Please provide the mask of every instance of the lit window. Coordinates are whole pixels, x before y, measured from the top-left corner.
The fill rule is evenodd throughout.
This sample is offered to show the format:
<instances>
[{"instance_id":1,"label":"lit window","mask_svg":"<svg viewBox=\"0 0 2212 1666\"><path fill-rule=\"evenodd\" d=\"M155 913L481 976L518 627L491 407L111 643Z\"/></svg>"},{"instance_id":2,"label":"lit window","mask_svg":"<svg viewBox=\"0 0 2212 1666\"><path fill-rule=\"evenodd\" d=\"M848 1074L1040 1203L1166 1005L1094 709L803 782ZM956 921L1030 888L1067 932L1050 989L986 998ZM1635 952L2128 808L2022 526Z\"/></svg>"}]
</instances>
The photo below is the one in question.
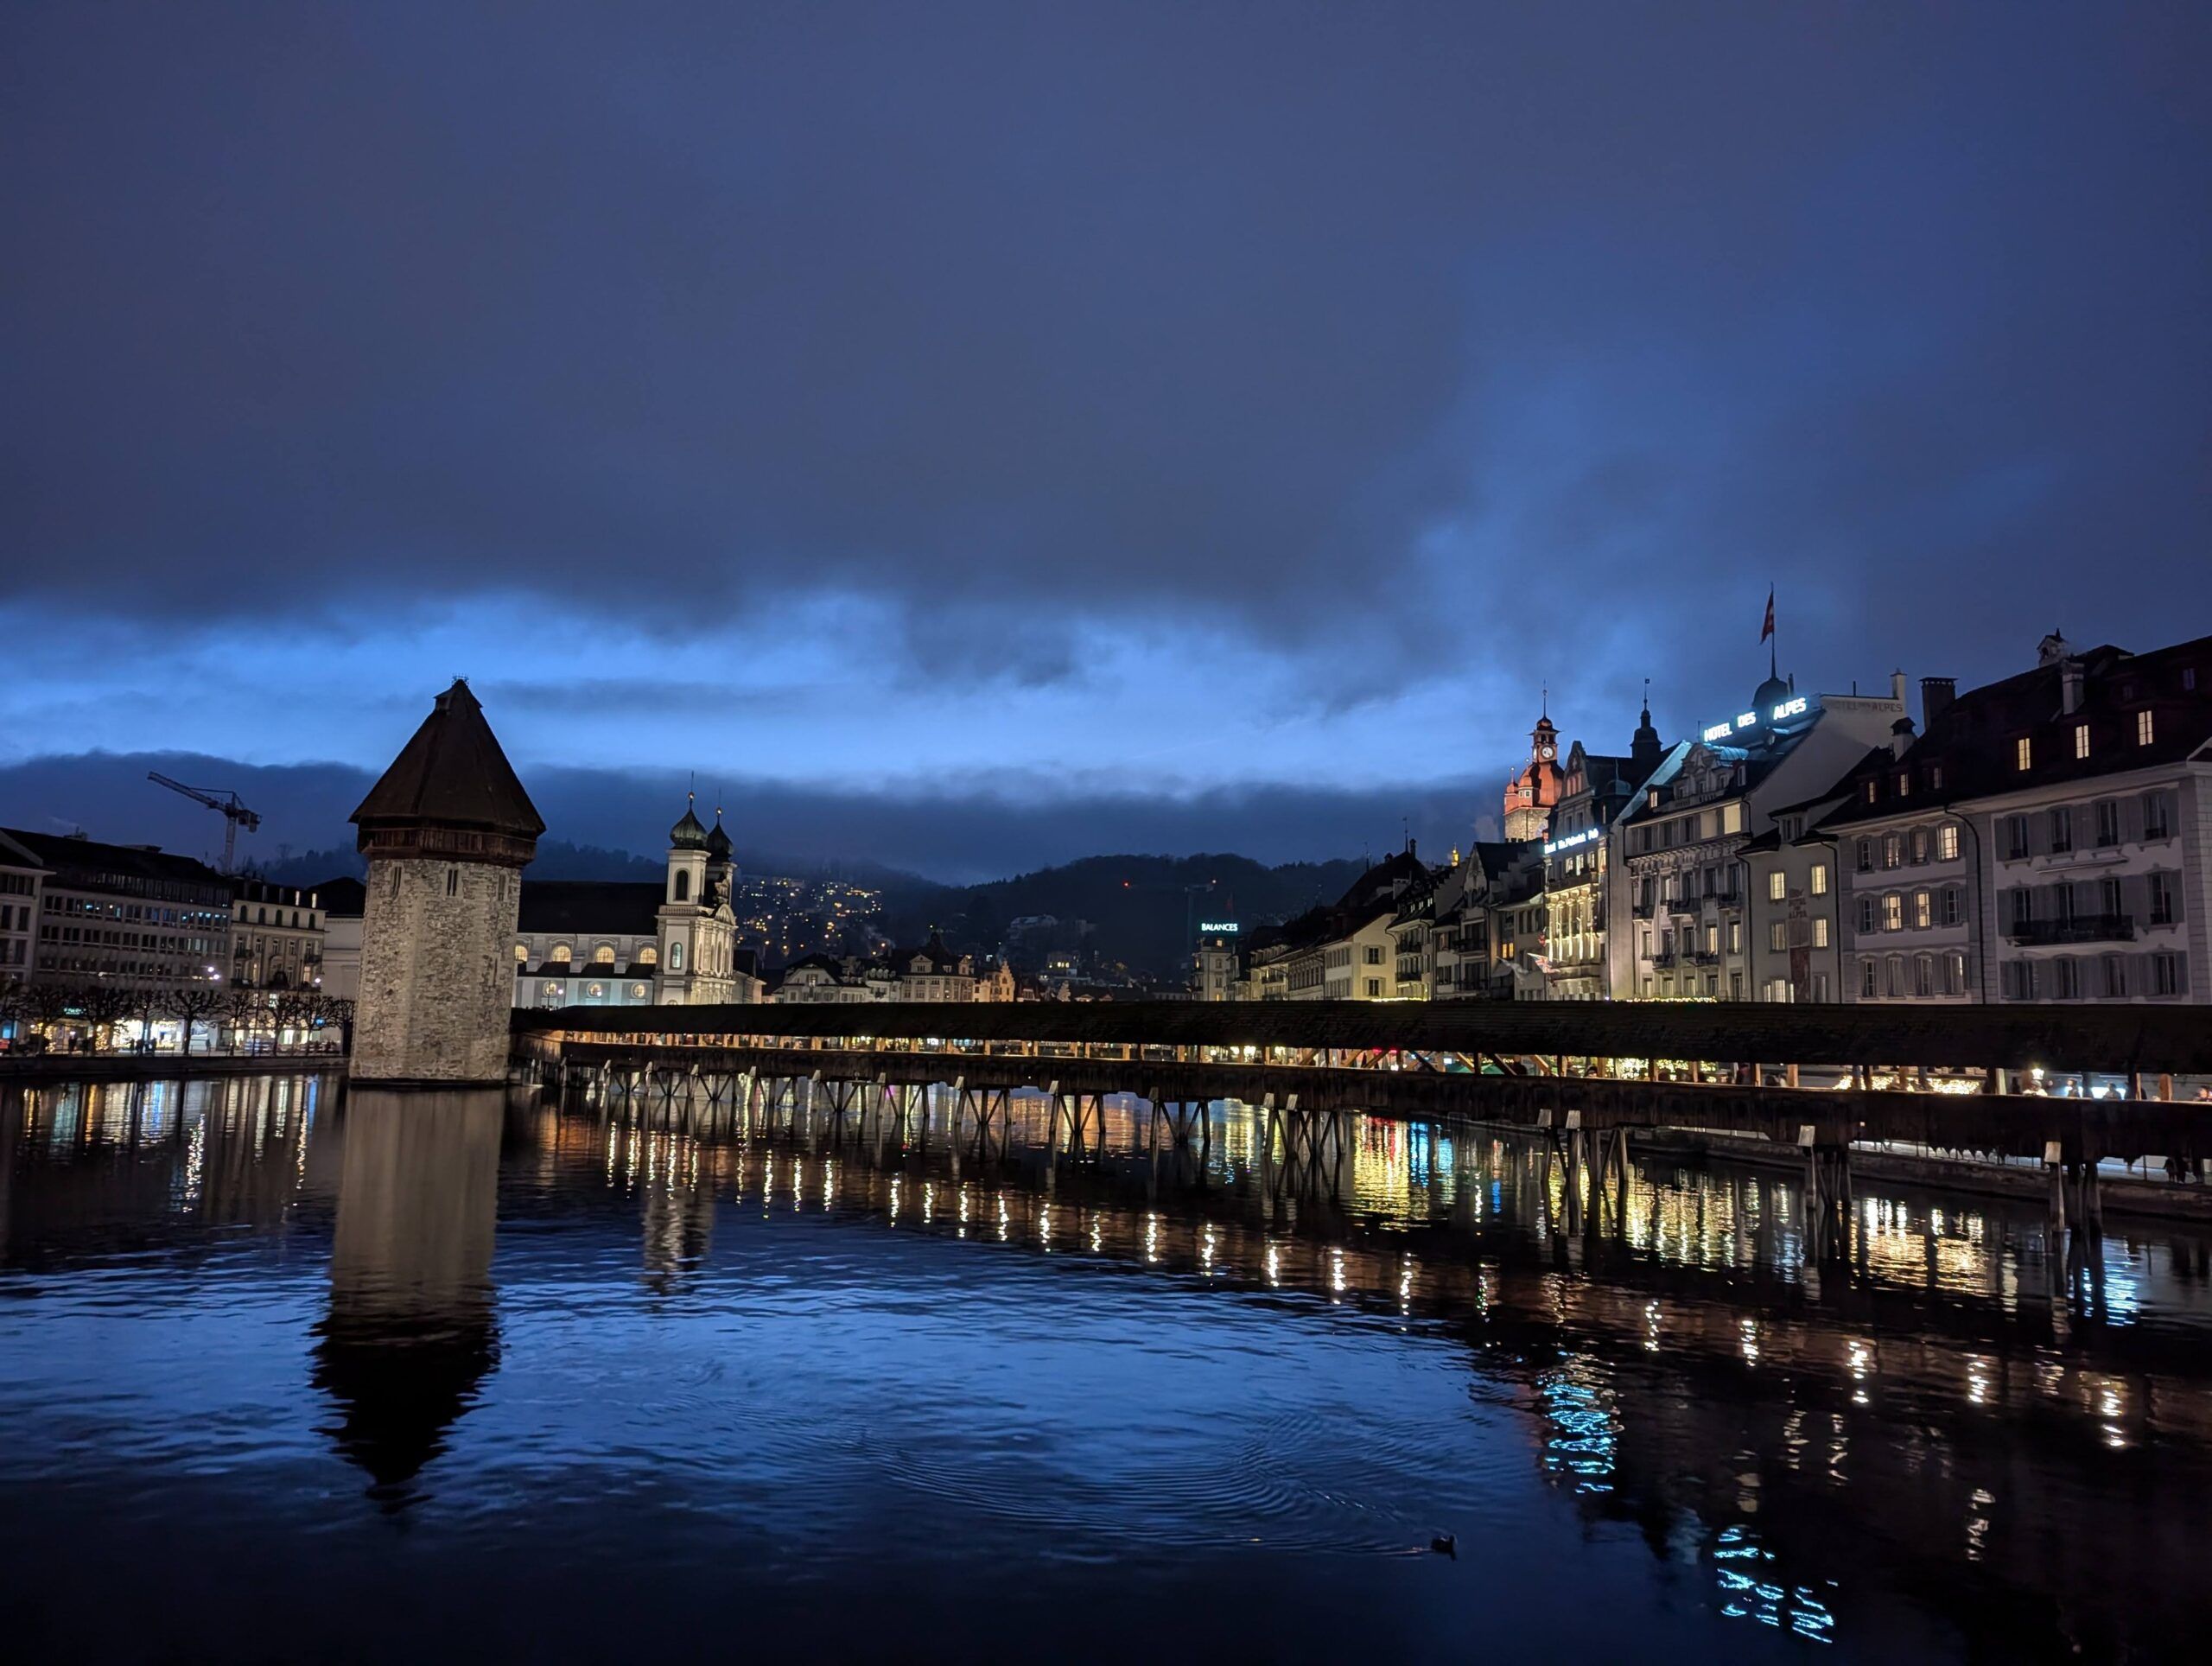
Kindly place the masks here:
<instances>
[{"instance_id":1,"label":"lit window","mask_svg":"<svg viewBox=\"0 0 2212 1666\"><path fill-rule=\"evenodd\" d=\"M2139 747L2152 744L2154 737L2154 724L2152 713L2146 709L2138 712L2136 728L2137 742Z\"/></svg>"},{"instance_id":2,"label":"lit window","mask_svg":"<svg viewBox=\"0 0 2212 1666\"><path fill-rule=\"evenodd\" d=\"M1914 924L1916 928L1927 929L1932 923L1931 893L1924 890L1914 893Z\"/></svg>"},{"instance_id":3,"label":"lit window","mask_svg":"<svg viewBox=\"0 0 2212 1666\"><path fill-rule=\"evenodd\" d=\"M567 963L572 959L572 953L570 946L566 944L556 944L552 951L550 957L551 961L557 963Z\"/></svg>"},{"instance_id":4,"label":"lit window","mask_svg":"<svg viewBox=\"0 0 2212 1666\"><path fill-rule=\"evenodd\" d=\"M1946 823L1938 829L1936 838L1936 851L1938 859L1946 862L1958 859L1960 844L1958 826L1955 823Z\"/></svg>"},{"instance_id":5,"label":"lit window","mask_svg":"<svg viewBox=\"0 0 2212 1666\"><path fill-rule=\"evenodd\" d=\"M1813 947L1824 950L1830 945L1829 921L1823 916L1815 916L1812 921Z\"/></svg>"},{"instance_id":6,"label":"lit window","mask_svg":"<svg viewBox=\"0 0 2212 1666\"><path fill-rule=\"evenodd\" d=\"M1812 895L1826 895L1828 889L1828 870L1825 862L1812 864L1809 872L1809 889Z\"/></svg>"},{"instance_id":7,"label":"lit window","mask_svg":"<svg viewBox=\"0 0 2212 1666\"><path fill-rule=\"evenodd\" d=\"M2086 723L2076 727L2074 732L2074 755L2077 760L2089 757L2089 728Z\"/></svg>"},{"instance_id":8,"label":"lit window","mask_svg":"<svg viewBox=\"0 0 2212 1666\"><path fill-rule=\"evenodd\" d=\"M2030 738L2023 737L2016 740L2016 769L2024 773L2031 767L2031 743Z\"/></svg>"},{"instance_id":9,"label":"lit window","mask_svg":"<svg viewBox=\"0 0 2212 1666\"><path fill-rule=\"evenodd\" d=\"M1865 784L1864 791L1866 802L1871 805L1877 801L1878 791L1878 782L1870 778Z\"/></svg>"},{"instance_id":10,"label":"lit window","mask_svg":"<svg viewBox=\"0 0 2212 1666\"><path fill-rule=\"evenodd\" d=\"M1898 893L1888 893L1883 899L1883 930L1891 932L1902 930L1904 922L1902 896Z\"/></svg>"},{"instance_id":11,"label":"lit window","mask_svg":"<svg viewBox=\"0 0 2212 1666\"><path fill-rule=\"evenodd\" d=\"M647 944L638 949L636 958L639 964L650 966L655 964L658 958L657 950L654 945Z\"/></svg>"},{"instance_id":12,"label":"lit window","mask_svg":"<svg viewBox=\"0 0 2212 1666\"><path fill-rule=\"evenodd\" d=\"M1778 870L1770 874L1768 887L1769 899L1773 901L1784 901L1786 895L1786 884L1784 874Z\"/></svg>"},{"instance_id":13,"label":"lit window","mask_svg":"<svg viewBox=\"0 0 2212 1666\"><path fill-rule=\"evenodd\" d=\"M518 963L525 963L528 958L528 944L519 943L514 945L514 958Z\"/></svg>"}]
</instances>

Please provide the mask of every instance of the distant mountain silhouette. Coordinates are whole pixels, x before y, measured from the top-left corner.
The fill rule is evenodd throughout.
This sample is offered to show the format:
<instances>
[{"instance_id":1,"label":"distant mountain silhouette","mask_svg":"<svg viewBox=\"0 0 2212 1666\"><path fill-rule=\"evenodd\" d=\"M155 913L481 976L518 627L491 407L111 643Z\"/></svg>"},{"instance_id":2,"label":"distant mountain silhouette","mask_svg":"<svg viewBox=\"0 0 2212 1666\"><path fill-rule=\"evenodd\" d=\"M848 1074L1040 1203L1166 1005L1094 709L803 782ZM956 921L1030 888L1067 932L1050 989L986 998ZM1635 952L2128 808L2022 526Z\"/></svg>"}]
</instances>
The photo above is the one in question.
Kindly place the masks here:
<instances>
[{"instance_id":1,"label":"distant mountain silhouette","mask_svg":"<svg viewBox=\"0 0 2212 1666\"><path fill-rule=\"evenodd\" d=\"M1365 866L1355 860L1293 863L1270 868L1243 856L1223 854L1180 857L1126 855L1093 857L986 884L892 900L887 929L898 942L919 942L934 926L956 950L987 953L1001 945L1011 920L1036 914L1084 919L1096 926L1090 946L1102 959L1164 978L1179 978L1186 964L1192 926L1198 923L1234 919L1246 934L1339 896Z\"/></svg>"}]
</instances>

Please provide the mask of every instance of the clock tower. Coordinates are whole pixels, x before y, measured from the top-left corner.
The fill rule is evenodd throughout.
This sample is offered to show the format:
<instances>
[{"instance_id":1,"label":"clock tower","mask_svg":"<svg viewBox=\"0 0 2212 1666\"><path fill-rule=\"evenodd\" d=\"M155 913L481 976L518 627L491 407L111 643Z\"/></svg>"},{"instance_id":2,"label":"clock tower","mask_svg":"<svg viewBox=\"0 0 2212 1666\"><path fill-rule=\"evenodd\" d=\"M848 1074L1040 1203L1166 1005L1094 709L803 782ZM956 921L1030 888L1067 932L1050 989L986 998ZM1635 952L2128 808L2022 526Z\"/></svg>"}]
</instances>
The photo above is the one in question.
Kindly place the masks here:
<instances>
[{"instance_id":1,"label":"clock tower","mask_svg":"<svg viewBox=\"0 0 2212 1666\"><path fill-rule=\"evenodd\" d=\"M1530 732L1531 747L1529 763L1508 782L1504 796L1504 833L1509 841L1539 840L1545 836L1551 811L1561 797L1564 774L1559 763L1558 733L1545 710Z\"/></svg>"}]
</instances>

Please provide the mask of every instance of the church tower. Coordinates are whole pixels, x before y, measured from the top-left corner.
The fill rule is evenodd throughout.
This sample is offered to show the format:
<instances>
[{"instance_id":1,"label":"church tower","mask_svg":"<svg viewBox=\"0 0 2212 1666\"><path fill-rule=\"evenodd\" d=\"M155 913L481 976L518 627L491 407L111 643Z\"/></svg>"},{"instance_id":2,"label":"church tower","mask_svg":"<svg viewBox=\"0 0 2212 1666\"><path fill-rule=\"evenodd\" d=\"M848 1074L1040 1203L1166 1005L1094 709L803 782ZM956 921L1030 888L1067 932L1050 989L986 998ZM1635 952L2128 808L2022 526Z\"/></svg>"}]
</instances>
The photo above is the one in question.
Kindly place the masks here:
<instances>
[{"instance_id":1,"label":"church tower","mask_svg":"<svg viewBox=\"0 0 2212 1666\"><path fill-rule=\"evenodd\" d=\"M1563 773L1558 760L1557 731L1545 710L1531 731L1530 760L1507 785L1503 803L1505 838L1510 841L1541 840L1545 836L1552 808L1558 804L1562 793Z\"/></svg>"},{"instance_id":2,"label":"church tower","mask_svg":"<svg viewBox=\"0 0 2212 1666\"><path fill-rule=\"evenodd\" d=\"M1647 679L1639 726L1633 734L1630 754L1630 778L1637 785L1649 780L1663 758L1663 749L1659 735L1652 722L1649 703L1649 683Z\"/></svg>"},{"instance_id":3,"label":"church tower","mask_svg":"<svg viewBox=\"0 0 2212 1666\"><path fill-rule=\"evenodd\" d=\"M702 963L706 945L701 923L711 913L708 895L710 853L709 830L696 818L694 796L687 796L686 811L671 830L664 896L658 912L660 935L660 1001L664 1003L688 1003L694 982L708 970Z\"/></svg>"},{"instance_id":4,"label":"church tower","mask_svg":"<svg viewBox=\"0 0 2212 1666\"><path fill-rule=\"evenodd\" d=\"M357 1080L396 1085L497 1084L505 1078L514 985L510 945L518 921L521 869L531 860L544 825L512 770L466 681L457 678L351 817L368 868L352 1075Z\"/></svg>"}]
</instances>

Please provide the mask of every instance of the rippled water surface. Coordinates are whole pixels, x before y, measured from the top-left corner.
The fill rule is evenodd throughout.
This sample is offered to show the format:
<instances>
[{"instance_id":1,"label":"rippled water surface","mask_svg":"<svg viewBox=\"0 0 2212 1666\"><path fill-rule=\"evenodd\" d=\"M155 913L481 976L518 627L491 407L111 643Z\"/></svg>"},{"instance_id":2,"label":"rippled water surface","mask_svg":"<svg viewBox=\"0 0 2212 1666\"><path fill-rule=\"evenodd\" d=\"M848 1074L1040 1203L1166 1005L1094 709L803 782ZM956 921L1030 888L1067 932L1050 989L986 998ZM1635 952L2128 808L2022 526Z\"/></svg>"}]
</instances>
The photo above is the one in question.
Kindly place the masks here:
<instances>
[{"instance_id":1,"label":"rippled water surface","mask_svg":"<svg viewBox=\"0 0 2212 1666\"><path fill-rule=\"evenodd\" d=\"M656 1104L648 1114L528 1094L372 1096L307 1077L0 1090L0 1631L10 1658L595 1656L646 1649L960 1659L2160 1658L2193 1654L2212 1512L2212 1306L2204 1239L2180 1228L2050 1243L2038 1216L1981 1202L1860 1191L1837 1256L1808 1262L1794 1177L1640 1163L1601 1177L1484 1129L1347 1120L1318 1154L1263 1147L1256 1112L1217 1104L1187 1147L1147 1138L1139 1101L1109 1103L1102 1146L1052 1166L1039 1102L1018 1100L1006 1148L951 1135L943 1100L894 1125Z\"/></svg>"}]
</instances>

